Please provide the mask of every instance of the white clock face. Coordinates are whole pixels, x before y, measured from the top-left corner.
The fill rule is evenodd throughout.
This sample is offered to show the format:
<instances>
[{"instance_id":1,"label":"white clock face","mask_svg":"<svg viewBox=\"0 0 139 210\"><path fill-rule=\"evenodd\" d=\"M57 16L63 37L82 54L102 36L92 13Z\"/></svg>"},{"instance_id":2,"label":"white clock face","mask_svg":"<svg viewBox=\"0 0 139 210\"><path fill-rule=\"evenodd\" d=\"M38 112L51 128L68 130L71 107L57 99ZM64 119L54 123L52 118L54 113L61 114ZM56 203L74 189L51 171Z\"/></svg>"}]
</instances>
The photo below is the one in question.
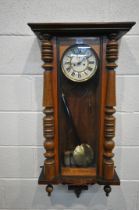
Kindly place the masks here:
<instances>
[{"instance_id":1,"label":"white clock face","mask_svg":"<svg viewBox=\"0 0 139 210\"><path fill-rule=\"evenodd\" d=\"M64 54L62 60L61 64L63 73L69 79L76 82L81 82L89 80L95 73L97 69L98 65L98 63L96 55L92 48L88 45L82 44L76 44L67 49Z\"/></svg>"}]
</instances>

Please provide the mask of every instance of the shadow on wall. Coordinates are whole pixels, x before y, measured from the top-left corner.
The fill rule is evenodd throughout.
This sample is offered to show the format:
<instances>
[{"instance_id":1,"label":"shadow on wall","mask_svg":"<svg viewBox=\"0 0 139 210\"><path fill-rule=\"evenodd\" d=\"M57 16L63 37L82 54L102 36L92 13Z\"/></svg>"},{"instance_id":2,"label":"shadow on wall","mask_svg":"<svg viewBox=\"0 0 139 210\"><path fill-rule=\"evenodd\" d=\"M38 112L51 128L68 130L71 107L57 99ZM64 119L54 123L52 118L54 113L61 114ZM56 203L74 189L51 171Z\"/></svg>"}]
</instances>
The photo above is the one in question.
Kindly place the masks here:
<instances>
[{"instance_id":1,"label":"shadow on wall","mask_svg":"<svg viewBox=\"0 0 139 210\"><path fill-rule=\"evenodd\" d=\"M45 186L40 186L36 185L34 189L31 206L32 208L57 209L74 209L72 208L79 209L86 209L99 210L103 209L108 210L106 209L118 210L116 209L123 210L127 210L134 202L134 200L130 199L130 206L128 199L124 199L127 192L124 192L124 188L117 186L112 186L112 192L109 198L106 198L105 194L101 186L98 185L90 186L88 191L83 191L79 199L77 199L73 191L68 191L66 186L59 185L54 187L54 190L51 197L47 197L45 190ZM35 96L35 109L40 111L42 106L41 107L42 97L42 76L34 76L35 82L32 84L36 85L33 87ZM120 92L118 90L118 111L123 110L125 105L124 102L127 94L124 83L124 78L123 78L118 88ZM43 152L40 156L40 148L35 150L35 162L34 164L38 166L35 170L35 177L38 177L40 170L40 165L43 165ZM35 59L34 55L36 50L40 52L39 46L40 44L35 38L28 60L30 63L30 59L34 60ZM125 166L121 165L122 161L118 158L117 166L118 170L118 174L121 174L122 179L125 179L122 176L121 168ZM39 139L41 135L38 135L38 145L43 145L43 139ZM122 144L122 136L118 136L118 139L120 139L119 145ZM121 125L120 129L122 130L122 118L119 119ZM130 55L130 50L126 44L127 51ZM131 55L131 59L134 59L132 53ZM117 155L121 158L121 153ZM40 125L37 126L40 128ZM122 135L122 132L119 133ZM116 71L118 71L118 67ZM134 208L131 209L134 210Z\"/></svg>"},{"instance_id":2,"label":"shadow on wall","mask_svg":"<svg viewBox=\"0 0 139 210\"><path fill-rule=\"evenodd\" d=\"M109 209L115 210L119 209L120 210L127 210L128 208L127 204L126 204L124 196L121 187L113 187L113 190L110 196L111 197L106 198L105 194L102 188L98 185L89 186L89 190L87 191L82 191L82 193L80 196L80 198L76 198L74 192L70 191L68 191L66 186L58 185L60 186L56 186L50 198L46 195L44 187L40 190L41 185L37 188L32 201L32 208L36 208L59 209L79 209L100 210L111 210Z\"/></svg>"}]
</instances>

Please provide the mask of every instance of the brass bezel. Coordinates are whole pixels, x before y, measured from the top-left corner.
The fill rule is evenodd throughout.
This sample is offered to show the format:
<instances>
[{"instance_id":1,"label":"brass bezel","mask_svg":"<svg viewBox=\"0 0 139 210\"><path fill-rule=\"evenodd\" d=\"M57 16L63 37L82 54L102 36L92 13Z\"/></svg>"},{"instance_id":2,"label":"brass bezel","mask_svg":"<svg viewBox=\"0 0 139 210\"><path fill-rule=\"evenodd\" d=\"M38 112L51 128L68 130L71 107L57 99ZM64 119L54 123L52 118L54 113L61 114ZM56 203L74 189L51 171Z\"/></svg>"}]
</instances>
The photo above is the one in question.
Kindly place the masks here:
<instances>
[{"instance_id":1,"label":"brass bezel","mask_svg":"<svg viewBox=\"0 0 139 210\"><path fill-rule=\"evenodd\" d=\"M60 64L61 62L61 67L62 71L65 76L65 77L74 82L78 82L79 83L87 81L92 78L95 74L98 68L98 57L94 49L87 44L74 44L72 45L65 50L62 56L61 60ZM63 59L65 55L71 48L75 47L78 46L84 46L89 47L92 52L92 53L95 57L96 61L96 65L95 69L92 74L87 77L87 78L80 80L79 80L69 77L65 70L63 66Z\"/></svg>"}]
</instances>

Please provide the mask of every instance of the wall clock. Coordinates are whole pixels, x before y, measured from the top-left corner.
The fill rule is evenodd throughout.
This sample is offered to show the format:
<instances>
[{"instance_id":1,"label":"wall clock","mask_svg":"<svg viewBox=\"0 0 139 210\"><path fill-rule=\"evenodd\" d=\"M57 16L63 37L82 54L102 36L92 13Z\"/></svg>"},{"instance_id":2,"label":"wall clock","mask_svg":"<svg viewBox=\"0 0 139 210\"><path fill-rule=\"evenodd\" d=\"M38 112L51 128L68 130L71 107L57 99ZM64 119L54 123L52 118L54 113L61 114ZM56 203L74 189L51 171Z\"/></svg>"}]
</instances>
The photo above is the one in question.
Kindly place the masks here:
<instances>
[{"instance_id":1,"label":"wall clock","mask_svg":"<svg viewBox=\"0 0 139 210\"><path fill-rule=\"evenodd\" d=\"M46 190L50 196L53 189L53 185L61 183L68 185L68 189L74 190L78 198L82 190L88 189L88 185L97 183L104 186L107 197L111 191L111 185L119 185L120 181L116 172L113 158L113 154L115 130L115 117L114 117L116 101L115 96L115 75L116 61L118 57L118 40L136 23L132 22L120 22L118 23L30 23L28 24L40 40L42 46L41 50L42 56L44 72L43 104L44 110L43 126L44 140L44 147L46 151L44 155L45 159L39 179L39 184L43 184L47 185Z\"/></svg>"}]
</instances>

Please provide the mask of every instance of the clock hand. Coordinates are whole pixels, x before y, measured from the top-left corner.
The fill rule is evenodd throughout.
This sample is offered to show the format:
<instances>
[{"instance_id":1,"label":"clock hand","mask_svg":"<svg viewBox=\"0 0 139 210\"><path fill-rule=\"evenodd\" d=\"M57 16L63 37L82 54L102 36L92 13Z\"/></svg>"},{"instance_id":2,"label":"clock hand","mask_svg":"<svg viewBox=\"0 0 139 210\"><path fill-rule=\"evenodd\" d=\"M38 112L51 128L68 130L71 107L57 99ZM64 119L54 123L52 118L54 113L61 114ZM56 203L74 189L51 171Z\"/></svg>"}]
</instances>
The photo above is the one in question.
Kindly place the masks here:
<instances>
[{"instance_id":1,"label":"clock hand","mask_svg":"<svg viewBox=\"0 0 139 210\"><path fill-rule=\"evenodd\" d=\"M93 54L89 55L86 55L86 57L87 59L91 57L92 55Z\"/></svg>"},{"instance_id":2,"label":"clock hand","mask_svg":"<svg viewBox=\"0 0 139 210\"><path fill-rule=\"evenodd\" d=\"M72 64L79 65L83 62L84 58L85 59L84 56L81 60L75 63Z\"/></svg>"}]
</instances>

